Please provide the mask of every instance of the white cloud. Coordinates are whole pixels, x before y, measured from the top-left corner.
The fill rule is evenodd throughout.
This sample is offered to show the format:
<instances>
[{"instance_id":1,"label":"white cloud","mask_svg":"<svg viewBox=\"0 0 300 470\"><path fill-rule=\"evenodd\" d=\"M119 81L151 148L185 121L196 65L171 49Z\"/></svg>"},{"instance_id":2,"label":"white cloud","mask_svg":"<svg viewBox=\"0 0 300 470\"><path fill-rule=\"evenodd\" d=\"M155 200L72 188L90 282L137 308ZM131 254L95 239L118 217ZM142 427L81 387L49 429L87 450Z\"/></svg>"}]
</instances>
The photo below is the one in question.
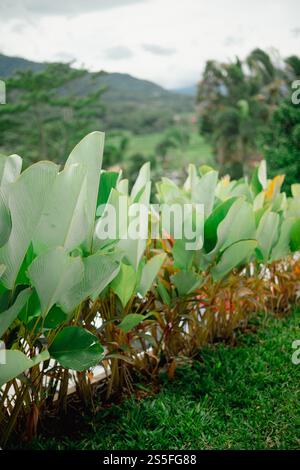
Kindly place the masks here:
<instances>
[{"instance_id":1,"label":"white cloud","mask_svg":"<svg viewBox=\"0 0 300 470\"><path fill-rule=\"evenodd\" d=\"M63 15L73 16L91 11L108 10L113 8L125 6L147 0L67 0L13 0L1 0L0 9L0 18L12 19L28 17L28 16L41 17L52 15L56 16Z\"/></svg>"},{"instance_id":2,"label":"white cloud","mask_svg":"<svg viewBox=\"0 0 300 470\"><path fill-rule=\"evenodd\" d=\"M143 44L142 47L146 52L149 52L156 55L160 55L164 56L173 55L176 51L176 49L172 48L163 47L159 45L155 44Z\"/></svg>"},{"instance_id":3,"label":"white cloud","mask_svg":"<svg viewBox=\"0 0 300 470\"><path fill-rule=\"evenodd\" d=\"M107 49L105 52L105 56L107 59L114 60L122 60L130 58L134 55L130 49L130 48L123 46L117 46Z\"/></svg>"},{"instance_id":4,"label":"white cloud","mask_svg":"<svg viewBox=\"0 0 300 470\"><path fill-rule=\"evenodd\" d=\"M33 60L56 60L62 52L65 57L75 57L78 64L83 64L92 70L103 70L125 72L141 78L149 79L169 88L190 85L198 80L207 59L226 60L240 54L242 58L255 47L269 48L274 46L283 56L298 53L299 46L297 34L291 34L299 28L300 5L299 0L243 0L184 0L115 0L57 1L17 0L13 1L1 0L0 17L2 52L11 55L17 55Z\"/></svg>"}]
</instances>

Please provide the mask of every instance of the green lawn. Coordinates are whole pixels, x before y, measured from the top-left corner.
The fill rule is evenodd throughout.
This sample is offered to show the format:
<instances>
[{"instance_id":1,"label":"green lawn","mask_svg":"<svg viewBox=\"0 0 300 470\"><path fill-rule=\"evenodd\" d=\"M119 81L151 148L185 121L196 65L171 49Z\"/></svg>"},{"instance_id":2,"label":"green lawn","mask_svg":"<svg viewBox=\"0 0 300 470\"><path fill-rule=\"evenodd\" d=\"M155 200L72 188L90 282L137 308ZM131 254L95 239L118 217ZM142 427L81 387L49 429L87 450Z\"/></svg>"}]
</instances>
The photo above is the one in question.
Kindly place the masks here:
<instances>
[{"instance_id":1,"label":"green lawn","mask_svg":"<svg viewBox=\"0 0 300 470\"><path fill-rule=\"evenodd\" d=\"M90 424L90 431L72 440L66 437L57 440L40 438L33 443L32 447L36 449L145 449L149 450L170 449L300 449L299 385L300 377L300 365L293 365L291 358L293 352L292 342L300 337L300 311L288 318L278 319L263 316L253 321L251 331L257 327L257 332L245 332L237 334L237 346L234 347L220 343L206 348L192 366L186 366L177 371L175 380L169 384L163 376L161 390L158 394L139 401L130 399L121 404L99 412Z\"/></svg>"}]
</instances>

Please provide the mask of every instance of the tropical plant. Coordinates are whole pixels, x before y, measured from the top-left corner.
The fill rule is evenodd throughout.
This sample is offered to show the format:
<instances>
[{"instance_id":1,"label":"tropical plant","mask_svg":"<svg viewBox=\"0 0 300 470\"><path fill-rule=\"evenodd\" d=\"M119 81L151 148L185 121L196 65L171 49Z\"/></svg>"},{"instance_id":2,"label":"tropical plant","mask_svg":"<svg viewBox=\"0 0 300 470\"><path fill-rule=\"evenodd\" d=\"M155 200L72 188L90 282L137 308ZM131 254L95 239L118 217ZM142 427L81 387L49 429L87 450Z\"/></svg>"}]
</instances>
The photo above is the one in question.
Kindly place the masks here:
<instances>
[{"instance_id":1,"label":"tropical plant","mask_svg":"<svg viewBox=\"0 0 300 470\"><path fill-rule=\"evenodd\" d=\"M0 420L1 426L8 427L4 439L8 437L19 414L28 414L34 405L36 411L45 400L53 400L56 392L65 400L69 376L68 369L84 371L97 364L104 357L104 351L97 337L85 327L85 316L99 294L118 273L120 265L120 254L113 250L93 250L93 236L101 170L104 139L103 133L95 132L83 139L72 151L62 171L52 162L36 163L21 173L21 159L17 156L2 157L1 200L1 210L2 214L0 260L1 268L1 298L0 335L7 349L3 351L5 362L0 368L0 384L5 386L2 392Z\"/></svg>"},{"instance_id":2,"label":"tropical plant","mask_svg":"<svg viewBox=\"0 0 300 470\"><path fill-rule=\"evenodd\" d=\"M128 182L120 172L102 172L104 133L94 132L85 137L72 151L62 170L52 162L39 162L22 171L22 160L18 155L0 156L0 338L6 346L0 353L0 416L1 444L5 445L14 431L30 439L36 432L40 416L48 409L58 412L66 408L71 383L85 406L94 410L94 369L100 366L105 370L107 379L106 398L118 393L133 391L134 377L137 372L154 381L161 368L166 367L169 377L173 377L178 362L198 352L203 344L218 337L227 338L257 309L287 312L299 298L299 262L294 254L300 250L300 197L299 184L293 185L291 198L282 191L284 176L268 179L265 161L255 170L251 179L232 180L228 177L219 178L218 172L207 166L197 167L190 165L185 183L181 186L166 178L157 183L157 197L161 204L158 209L150 205L151 183L149 162L142 166L130 191ZM181 219L166 219L163 212L177 206L184 211ZM193 230L188 235L184 229L187 224Z\"/></svg>"}]
</instances>

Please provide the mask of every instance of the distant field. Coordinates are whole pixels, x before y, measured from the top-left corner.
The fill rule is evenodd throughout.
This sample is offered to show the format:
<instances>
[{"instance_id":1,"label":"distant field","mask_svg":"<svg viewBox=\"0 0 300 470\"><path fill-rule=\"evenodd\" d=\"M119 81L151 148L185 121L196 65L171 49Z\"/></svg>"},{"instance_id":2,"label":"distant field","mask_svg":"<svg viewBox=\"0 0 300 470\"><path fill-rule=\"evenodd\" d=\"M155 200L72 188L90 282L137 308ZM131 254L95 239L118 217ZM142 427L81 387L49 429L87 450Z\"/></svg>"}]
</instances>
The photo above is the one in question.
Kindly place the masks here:
<instances>
[{"instance_id":1,"label":"distant field","mask_svg":"<svg viewBox=\"0 0 300 470\"><path fill-rule=\"evenodd\" d=\"M210 147L198 133L193 129L190 135L190 142L186 149L180 150L172 150L172 154L185 159L186 162L192 162L197 164L213 162L212 151ZM138 153L151 154L155 153L155 148L162 138L164 133L152 133L154 134L136 135L131 137L129 149L130 154Z\"/></svg>"},{"instance_id":2,"label":"distant field","mask_svg":"<svg viewBox=\"0 0 300 470\"><path fill-rule=\"evenodd\" d=\"M169 149L167 156L167 165L170 170L175 169L186 168L189 163L194 163L195 165L208 164L214 166L215 164L211 146L205 142L203 138L198 132L195 126L191 126L190 139L188 145L181 149ZM129 132L123 133L129 137L129 144L124 157L127 161L132 155L141 154L147 158L156 154L155 148L162 140L166 131L160 132L135 135ZM117 142L121 137L110 137L110 142L118 143Z\"/></svg>"}]
</instances>

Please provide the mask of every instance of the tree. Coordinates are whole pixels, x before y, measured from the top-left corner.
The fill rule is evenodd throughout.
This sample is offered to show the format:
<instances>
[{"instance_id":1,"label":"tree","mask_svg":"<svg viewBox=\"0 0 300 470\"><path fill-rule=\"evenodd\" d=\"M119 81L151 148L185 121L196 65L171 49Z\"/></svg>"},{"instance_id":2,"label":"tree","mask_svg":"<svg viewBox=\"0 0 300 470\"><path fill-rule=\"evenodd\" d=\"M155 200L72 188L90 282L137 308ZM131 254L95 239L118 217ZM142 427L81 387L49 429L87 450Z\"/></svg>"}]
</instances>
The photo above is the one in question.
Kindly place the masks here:
<instances>
[{"instance_id":1,"label":"tree","mask_svg":"<svg viewBox=\"0 0 300 470\"><path fill-rule=\"evenodd\" d=\"M50 64L39 72L27 71L20 72L6 80L7 94L7 104L0 107L0 128L1 138L0 149L2 153L9 153L13 151L19 153L24 157L26 164L44 159L50 159L62 163L75 144L88 133L101 127L100 123L103 112L103 107L100 100L103 89L87 94L80 94L72 88L76 81L87 73L85 70L78 70L71 68L69 64Z\"/></svg>"},{"instance_id":2,"label":"tree","mask_svg":"<svg viewBox=\"0 0 300 470\"><path fill-rule=\"evenodd\" d=\"M286 174L283 189L289 193L291 184L299 182L300 178L300 105L293 104L290 99L286 99L274 113L268 129L265 133L262 139L262 150L268 163L268 168L270 172L270 176L273 177L277 174Z\"/></svg>"},{"instance_id":3,"label":"tree","mask_svg":"<svg viewBox=\"0 0 300 470\"><path fill-rule=\"evenodd\" d=\"M298 63L294 56L283 68L274 65L269 55L261 49L254 49L243 63L238 57L233 62L221 63L214 61L207 61L203 77L198 87L198 95L197 99L199 108L200 131L213 145L221 171L230 173L232 177L238 178L250 172L251 162L261 158L259 151L259 135L265 130L274 111L288 92L288 85L289 77L293 75Z\"/></svg>"}]
</instances>

